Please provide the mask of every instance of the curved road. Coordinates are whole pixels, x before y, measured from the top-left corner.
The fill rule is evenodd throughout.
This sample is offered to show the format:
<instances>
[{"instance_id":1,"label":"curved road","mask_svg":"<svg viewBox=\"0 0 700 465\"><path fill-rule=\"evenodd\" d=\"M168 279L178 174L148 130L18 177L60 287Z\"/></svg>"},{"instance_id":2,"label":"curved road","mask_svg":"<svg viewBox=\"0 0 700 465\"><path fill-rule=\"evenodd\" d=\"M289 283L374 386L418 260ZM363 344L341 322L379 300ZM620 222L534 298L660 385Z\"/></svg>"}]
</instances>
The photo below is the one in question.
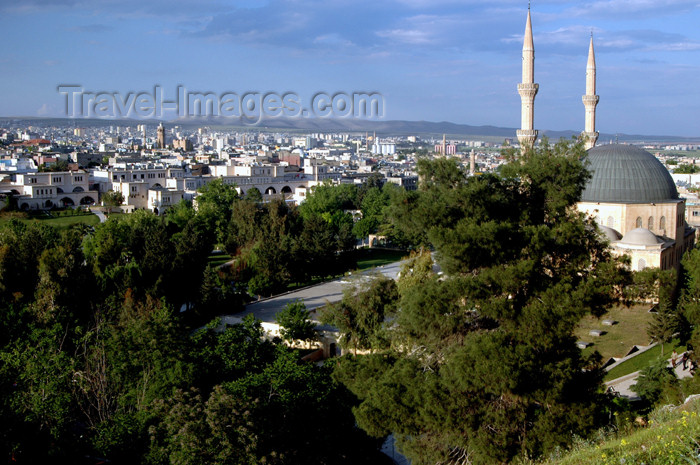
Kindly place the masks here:
<instances>
[{"instance_id":1,"label":"curved road","mask_svg":"<svg viewBox=\"0 0 700 465\"><path fill-rule=\"evenodd\" d=\"M314 310L329 303L339 302L342 298L344 287L356 280L366 279L374 273L378 272L392 279L396 279L401 268L408 260L403 260L368 270L349 276L337 279L291 292L248 304L243 312L235 315L226 315L221 317L223 323L233 324L249 314L253 314L258 319L268 323L274 323L276 314L280 311L289 303L295 300L302 300L315 319L315 314Z\"/></svg>"}]
</instances>

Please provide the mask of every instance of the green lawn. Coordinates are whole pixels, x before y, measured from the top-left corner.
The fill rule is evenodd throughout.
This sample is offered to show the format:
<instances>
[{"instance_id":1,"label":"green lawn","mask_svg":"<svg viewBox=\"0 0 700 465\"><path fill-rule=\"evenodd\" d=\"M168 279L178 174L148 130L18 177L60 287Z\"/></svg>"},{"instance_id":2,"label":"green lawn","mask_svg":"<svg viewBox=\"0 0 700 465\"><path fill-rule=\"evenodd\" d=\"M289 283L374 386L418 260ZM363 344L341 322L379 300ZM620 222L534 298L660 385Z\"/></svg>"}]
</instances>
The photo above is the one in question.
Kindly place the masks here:
<instances>
[{"instance_id":1,"label":"green lawn","mask_svg":"<svg viewBox=\"0 0 700 465\"><path fill-rule=\"evenodd\" d=\"M658 345L639 355L634 357L610 370L605 377L605 381L609 381L643 369L662 356L661 354L662 346ZM685 352L686 348L684 345L680 345L678 340L676 339L668 343L664 344L664 358L670 358L671 354L674 349L679 353Z\"/></svg>"},{"instance_id":2,"label":"green lawn","mask_svg":"<svg viewBox=\"0 0 700 465\"><path fill-rule=\"evenodd\" d=\"M398 261L408 255L406 252L380 249L361 249L356 252L358 252L357 267L354 269L360 271L384 265ZM342 276L342 274L334 276L317 277L308 282L296 282L290 283L287 287L287 291L292 291L302 287L313 285Z\"/></svg>"},{"instance_id":3,"label":"green lawn","mask_svg":"<svg viewBox=\"0 0 700 465\"><path fill-rule=\"evenodd\" d=\"M25 216L6 214L0 216L0 225L7 223L13 218L16 218L23 222L29 223L38 222L56 227L60 229L66 229L72 225L81 223L89 225L95 225L99 223L99 218L93 214L83 214L72 216L50 216L46 214L42 214Z\"/></svg>"},{"instance_id":4,"label":"green lawn","mask_svg":"<svg viewBox=\"0 0 700 465\"><path fill-rule=\"evenodd\" d=\"M213 267L219 266L233 259L231 256L223 252L220 253L214 253L210 254L207 258L207 264Z\"/></svg>"},{"instance_id":5,"label":"green lawn","mask_svg":"<svg viewBox=\"0 0 700 465\"><path fill-rule=\"evenodd\" d=\"M584 355L596 350L602 355L604 360L613 357L624 357L634 345L647 345L651 342L646 330L653 315L648 312L651 304L642 304L629 307L619 306L613 308L601 318L589 316L582 320L575 332L577 339L592 343L592 346L584 350ZM602 336L589 336L589 331L595 329L606 331ZM610 319L619 322L612 326L604 326L601 321Z\"/></svg>"},{"instance_id":6,"label":"green lawn","mask_svg":"<svg viewBox=\"0 0 700 465\"><path fill-rule=\"evenodd\" d=\"M400 251L377 249L360 249L357 264L357 270L363 270L376 267L381 266L401 260L404 257L408 255L408 252Z\"/></svg>"},{"instance_id":7,"label":"green lawn","mask_svg":"<svg viewBox=\"0 0 700 465\"><path fill-rule=\"evenodd\" d=\"M603 357L603 361L613 357L620 358L626 355L634 345L646 346L652 343L647 333L647 328L654 315L648 312L651 306L647 304L640 304L629 307L619 306L613 308L601 318L589 316L583 319L575 331L576 338L594 344L584 350L585 355L597 350ZM606 376L606 382L642 369L661 356L661 346L657 346L612 369ZM664 345L664 356L668 358L675 347L679 353L685 350L685 346L679 346L679 341L675 340ZM589 331L596 329L607 332L600 336L589 336ZM618 322L612 326L605 326L601 322L607 318Z\"/></svg>"}]
</instances>

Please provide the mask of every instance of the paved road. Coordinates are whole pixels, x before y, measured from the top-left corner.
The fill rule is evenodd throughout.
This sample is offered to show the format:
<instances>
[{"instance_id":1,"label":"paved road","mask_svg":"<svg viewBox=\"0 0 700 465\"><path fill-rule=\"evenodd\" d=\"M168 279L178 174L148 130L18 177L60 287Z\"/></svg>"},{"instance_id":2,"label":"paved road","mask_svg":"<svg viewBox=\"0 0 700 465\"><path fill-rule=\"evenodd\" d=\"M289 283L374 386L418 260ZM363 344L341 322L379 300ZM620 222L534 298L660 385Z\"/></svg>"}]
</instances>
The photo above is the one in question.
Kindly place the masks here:
<instances>
[{"instance_id":1,"label":"paved road","mask_svg":"<svg viewBox=\"0 0 700 465\"><path fill-rule=\"evenodd\" d=\"M396 280L401 267L408 260L403 260L352 275L309 287L261 301L248 304L244 312L234 315L227 315L222 317L222 323L231 323L249 314L254 314L257 319L271 323L275 321L275 315L289 303L295 300L303 300L308 310L312 311L312 319L316 316L314 310L327 304L337 302L342 299L344 288L356 280L367 279L374 271Z\"/></svg>"},{"instance_id":2,"label":"paved road","mask_svg":"<svg viewBox=\"0 0 700 465\"><path fill-rule=\"evenodd\" d=\"M636 385L639 373L638 371L605 383L607 387L611 387L622 396L630 399L631 400L639 399L638 395L630 389L632 386ZM687 369L683 369L682 363L679 363L674 370L678 379L686 378L692 376L689 370L689 362L687 365ZM669 358L668 362L668 366L671 367L671 362ZM683 354L679 354L679 360L681 355Z\"/></svg>"},{"instance_id":3,"label":"paved road","mask_svg":"<svg viewBox=\"0 0 700 465\"><path fill-rule=\"evenodd\" d=\"M99 219L101 223L102 223L106 222L107 218L105 214L103 212L95 210L93 210L92 213L94 213Z\"/></svg>"}]
</instances>

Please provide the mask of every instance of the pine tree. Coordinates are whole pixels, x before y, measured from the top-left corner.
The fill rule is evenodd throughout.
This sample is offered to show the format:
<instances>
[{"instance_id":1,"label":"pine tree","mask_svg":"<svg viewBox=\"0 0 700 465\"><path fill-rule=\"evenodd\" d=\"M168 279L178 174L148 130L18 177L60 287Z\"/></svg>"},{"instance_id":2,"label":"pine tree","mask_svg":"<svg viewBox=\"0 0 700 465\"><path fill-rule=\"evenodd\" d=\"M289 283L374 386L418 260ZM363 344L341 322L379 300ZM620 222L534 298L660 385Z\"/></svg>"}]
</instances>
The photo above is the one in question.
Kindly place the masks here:
<instances>
[{"instance_id":1,"label":"pine tree","mask_svg":"<svg viewBox=\"0 0 700 465\"><path fill-rule=\"evenodd\" d=\"M437 261L446 275L423 277L402 290L396 316L386 327L392 349L374 354L344 359L335 375L361 399L355 411L358 424L375 437L393 433L399 447L416 464L453 463L503 463L519 456L533 457L568 443L574 434L584 435L600 424L605 403L599 356L584 357L574 343L573 329L585 314L601 315L613 302L624 276L624 261L613 258L597 233L594 222L574 208L589 176L582 163L583 147L564 142L549 147L545 140L540 148L503 167L499 174L469 177L452 161L419 162L420 191L399 196L389 209L395 227L406 237L435 248Z\"/></svg>"}]
</instances>

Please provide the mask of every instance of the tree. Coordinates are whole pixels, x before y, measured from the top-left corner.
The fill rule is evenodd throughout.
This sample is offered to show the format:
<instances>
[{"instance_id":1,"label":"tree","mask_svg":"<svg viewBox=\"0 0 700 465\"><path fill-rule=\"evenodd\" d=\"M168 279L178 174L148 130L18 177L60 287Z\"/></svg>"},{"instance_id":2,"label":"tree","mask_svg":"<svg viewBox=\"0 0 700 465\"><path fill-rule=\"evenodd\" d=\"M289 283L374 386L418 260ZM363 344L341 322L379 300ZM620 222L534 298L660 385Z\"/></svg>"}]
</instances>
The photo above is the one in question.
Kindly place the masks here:
<instances>
[{"instance_id":1,"label":"tree","mask_svg":"<svg viewBox=\"0 0 700 465\"><path fill-rule=\"evenodd\" d=\"M389 204L389 195L379 187L372 187L363 192L361 203L362 217L353 227L353 233L359 239L365 238L370 234L375 233L384 220L384 208Z\"/></svg>"},{"instance_id":2,"label":"tree","mask_svg":"<svg viewBox=\"0 0 700 465\"><path fill-rule=\"evenodd\" d=\"M251 417L253 424L251 428L258 438L257 451L260 463L273 463L281 465L312 464L344 465L384 463L377 452L377 444L356 428L350 409L354 399L346 390L331 378L331 365L320 366L301 361L298 352L277 344L272 360L259 372L252 373L222 385L233 398L253 403L255 398L259 400L253 407Z\"/></svg>"},{"instance_id":3,"label":"tree","mask_svg":"<svg viewBox=\"0 0 700 465\"><path fill-rule=\"evenodd\" d=\"M674 173L679 174L694 174L700 172L700 167L696 166L697 165L685 164L679 164L673 171Z\"/></svg>"},{"instance_id":4,"label":"tree","mask_svg":"<svg viewBox=\"0 0 700 465\"><path fill-rule=\"evenodd\" d=\"M677 285L677 282L675 270L667 270L665 271L655 270L657 277L657 287L658 303L656 307L656 312L648 325L647 332L653 342L661 342L661 353L662 357L664 353L664 343L671 341L673 337L681 328L682 323L681 316L676 307L674 296Z\"/></svg>"},{"instance_id":5,"label":"tree","mask_svg":"<svg viewBox=\"0 0 700 465\"><path fill-rule=\"evenodd\" d=\"M68 451L71 443L77 439L74 435L76 419L71 393L71 381L76 361L70 354L68 344L64 344L67 335L61 324L55 324L43 329L35 328L26 340L19 340L5 349L0 355L0 374L5 383L15 385L7 399L12 417L22 418L24 425L15 425L15 431L24 429L32 438L31 442L27 442L28 438L17 435L10 447L25 456L46 454L46 457L63 455Z\"/></svg>"},{"instance_id":6,"label":"tree","mask_svg":"<svg viewBox=\"0 0 700 465\"><path fill-rule=\"evenodd\" d=\"M401 268L397 285L399 292L403 294L410 289L426 282L433 277L434 273L433 271L434 261L429 250L422 249L419 251L411 253L408 261Z\"/></svg>"},{"instance_id":7,"label":"tree","mask_svg":"<svg viewBox=\"0 0 700 465\"><path fill-rule=\"evenodd\" d=\"M342 266L338 252L339 248L336 239L336 233L333 226L327 222L321 216L315 215L303 220L303 229L296 241L295 260L299 263L297 267L300 280L308 280L315 276L323 279L330 275L340 272Z\"/></svg>"},{"instance_id":8,"label":"tree","mask_svg":"<svg viewBox=\"0 0 700 465\"><path fill-rule=\"evenodd\" d=\"M597 233L592 220L574 208L589 176L581 160L585 153L581 145L564 142L551 146L545 140L540 147L516 158L514 152L505 154L513 160L497 174L469 177L450 159L419 163L420 191L402 193L389 208L394 226L416 245L432 245L445 276L440 278L427 271L419 274L414 285L402 289L400 305L388 333L390 347L379 353L343 359L335 374L361 401L354 411L358 425L377 438L392 432L401 450L416 464L441 463L505 463L519 456L535 457L569 442L573 434L584 435L603 423L605 405L599 356L584 357L576 346L572 331L585 314L601 315L619 296L620 285L625 285L624 262L613 257Z\"/></svg>"},{"instance_id":9,"label":"tree","mask_svg":"<svg viewBox=\"0 0 700 465\"><path fill-rule=\"evenodd\" d=\"M700 251L697 247L690 250L683 258L681 262L680 285L681 289L678 306L679 311L690 330L689 341L689 346L696 350L700 347ZM692 353L693 357L697 357L696 353Z\"/></svg>"},{"instance_id":10,"label":"tree","mask_svg":"<svg viewBox=\"0 0 700 465\"><path fill-rule=\"evenodd\" d=\"M263 198L261 193L260 190L255 187L251 187L245 194L245 200L251 201L254 202L261 202Z\"/></svg>"},{"instance_id":11,"label":"tree","mask_svg":"<svg viewBox=\"0 0 700 465\"><path fill-rule=\"evenodd\" d=\"M46 250L53 247L59 241L59 235L55 228L39 223L32 223L28 225L16 219L11 219L7 224L0 228L0 292L4 295L0 302L25 301L31 299L35 293L39 277L38 273L39 269L38 264L41 254Z\"/></svg>"},{"instance_id":12,"label":"tree","mask_svg":"<svg viewBox=\"0 0 700 465\"><path fill-rule=\"evenodd\" d=\"M339 211L349 209L353 209L357 207L357 187L352 184L342 184L338 185L324 184L316 186L304 202L300 206L300 212L305 218L314 215L321 215L325 213L333 214Z\"/></svg>"},{"instance_id":13,"label":"tree","mask_svg":"<svg viewBox=\"0 0 700 465\"><path fill-rule=\"evenodd\" d=\"M287 304L284 309L275 315L275 320L281 327L280 332L283 339L289 342L293 342L297 340L306 341L315 340L318 336L315 323L310 320L310 315L305 305L302 301L297 300Z\"/></svg>"},{"instance_id":14,"label":"tree","mask_svg":"<svg viewBox=\"0 0 700 465\"><path fill-rule=\"evenodd\" d=\"M265 463L281 465L303 463L334 464L375 463L378 443L357 429L351 409L356 399L331 377L332 367L302 362L300 353L266 337L260 322L251 317L226 329L216 321L197 331L202 322L190 318L193 312L177 312L183 302L216 312L241 298L229 274L206 264L216 236L217 217L212 214L218 202L205 203L201 212L182 202L165 218L143 211L91 227L72 227L60 232L42 223L25 223L14 220L0 226L0 452L8 460L23 463L70 463L81 457L99 457L114 463ZM299 240L305 224L296 209L280 202L261 204L235 199L229 209L242 212L245 221L230 222L239 276L249 273L271 282L270 289L280 289L296 276L306 252L314 251L313 264L332 267L338 247L335 229L320 215L314 215L304 238L311 246L304 251ZM308 312L297 307L286 324L298 338L309 334Z\"/></svg>"},{"instance_id":15,"label":"tree","mask_svg":"<svg viewBox=\"0 0 700 465\"><path fill-rule=\"evenodd\" d=\"M642 369L637 379L637 383L630 388L636 393L645 401L652 406L658 402L664 393L678 385L678 380L673 370L668 365L668 361L662 357L650 365Z\"/></svg>"},{"instance_id":16,"label":"tree","mask_svg":"<svg viewBox=\"0 0 700 465\"><path fill-rule=\"evenodd\" d=\"M198 189L198 194L195 200L199 214L209 217L213 223L217 232L217 239L219 243L225 243L225 232L231 218L231 212L235 201L238 200L239 196L234 185L224 183L222 179L215 179Z\"/></svg>"},{"instance_id":17,"label":"tree","mask_svg":"<svg viewBox=\"0 0 700 465\"><path fill-rule=\"evenodd\" d=\"M114 207L122 205L124 202L124 197L123 192L110 190L101 195L102 202L104 206L114 206Z\"/></svg>"},{"instance_id":18,"label":"tree","mask_svg":"<svg viewBox=\"0 0 700 465\"><path fill-rule=\"evenodd\" d=\"M223 272L208 265L204 271L197 303L195 309L200 320L209 321L212 317L226 313L233 313L241 310L243 306L241 297L233 288L230 282L225 277Z\"/></svg>"},{"instance_id":19,"label":"tree","mask_svg":"<svg viewBox=\"0 0 700 465\"><path fill-rule=\"evenodd\" d=\"M334 326L340 331L340 346L346 349L352 348L356 354L358 350L371 350L385 348L388 342L386 333L387 329L384 324L386 318L394 313L398 299L398 293L396 284L392 279L381 276L376 276L367 282L351 286L344 290L343 299L338 303L328 305L320 315L321 322Z\"/></svg>"},{"instance_id":20,"label":"tree","mask_svg":"<svg viewBox=\"0 0 700 465\"><path fill-rule=\"evenodd\" d=\"M39 172L60 172L69 170L69 164L67 160L59 159L54 163L48 166L46 163L41 164L38 169Z\"/></svg>"},{"instance_id":21,"label":"tree","mask_svg":"<svg viewBox=\"0 0 700 465\"><path fill-rule=\"evenodd\" d=\"M193 465L213 463L230 463L240 465L253 465L259 463L256 453L257 438L252 429L250 406L227 393L221 386L216 386L205 403L196 388L186 392L178 389L170 399L156 401L151 408L152 414L160 420L149 428L151 444L146 463L155 464L172 464Z\"/></svg>"}]
</instances>

